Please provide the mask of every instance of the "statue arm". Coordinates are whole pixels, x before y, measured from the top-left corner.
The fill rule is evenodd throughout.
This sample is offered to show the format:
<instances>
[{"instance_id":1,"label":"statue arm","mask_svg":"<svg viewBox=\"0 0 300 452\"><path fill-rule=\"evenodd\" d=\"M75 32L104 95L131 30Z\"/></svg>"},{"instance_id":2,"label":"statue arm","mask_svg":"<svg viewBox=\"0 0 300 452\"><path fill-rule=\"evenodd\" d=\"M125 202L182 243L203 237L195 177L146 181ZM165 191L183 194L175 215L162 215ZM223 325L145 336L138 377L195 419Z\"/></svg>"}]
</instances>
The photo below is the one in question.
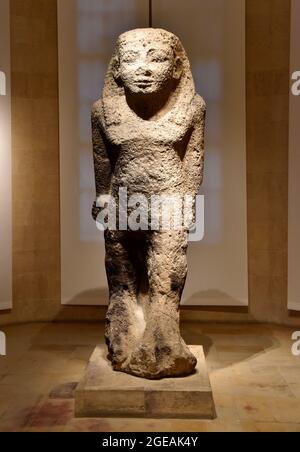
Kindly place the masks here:
<instances>
[{"instance_id":1,"label":"statue arm","mask_svg":"<svg viewBox=\"0 0 300 452\"><path fill-rule=\"evenodd\" d=\"M196 196L203 181L204 165L204 140L205 128L206 106L202 98L198 95L197 101L196 112L194 118L192 132L184 159L184 171L186 179L186 193L190 195Z\"/></svg>"},{"instance_id":2,"label":"statue arm","mask_svg":"<svg viewBox=\"0 0 300 452\"><path fill-rule=\"evenodd\" d=\"M112 169L105 142L105 137L101 123L102 101L100 100L93 106L91 118L92 120L92 135L93 147L94 167L95 175L96 195L96 199L93 206L92 214L95 221L100 211L100 207L96 205L98 198L102 195L110 195L110 189L112 173Z\"/></svg>"}]
</instances>

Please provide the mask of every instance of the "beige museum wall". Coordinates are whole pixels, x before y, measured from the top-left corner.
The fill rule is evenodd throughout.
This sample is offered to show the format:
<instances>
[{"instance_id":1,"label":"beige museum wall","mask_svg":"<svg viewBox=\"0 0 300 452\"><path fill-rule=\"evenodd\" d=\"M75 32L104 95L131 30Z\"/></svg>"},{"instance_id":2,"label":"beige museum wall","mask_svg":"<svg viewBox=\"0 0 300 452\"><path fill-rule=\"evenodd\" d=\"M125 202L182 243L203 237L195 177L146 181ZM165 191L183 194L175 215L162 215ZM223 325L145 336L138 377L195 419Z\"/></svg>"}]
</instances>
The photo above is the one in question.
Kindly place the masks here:
<instances>
[{"instance_id":1,"label":"beige museum wall","mask_svg":"<svg viewBox=\"0 0 300 452\"><path fill-rule=\"evenodd\" d=\"M13 311L0 314L0 324L22 321L57 320L93 320L103 318L104 311L98 307L62 307L60 297L60 229L59 206L59 145L58 122L57 11L56 0L11 0L12 115L13 203ZM248 233L250 314L243 309L204 308L183 311L183 320L264 321L299 324L299 319L289 315L287 308L288 142L290 0L246 0L247 145Z\"/></svg>"}]
</instances>

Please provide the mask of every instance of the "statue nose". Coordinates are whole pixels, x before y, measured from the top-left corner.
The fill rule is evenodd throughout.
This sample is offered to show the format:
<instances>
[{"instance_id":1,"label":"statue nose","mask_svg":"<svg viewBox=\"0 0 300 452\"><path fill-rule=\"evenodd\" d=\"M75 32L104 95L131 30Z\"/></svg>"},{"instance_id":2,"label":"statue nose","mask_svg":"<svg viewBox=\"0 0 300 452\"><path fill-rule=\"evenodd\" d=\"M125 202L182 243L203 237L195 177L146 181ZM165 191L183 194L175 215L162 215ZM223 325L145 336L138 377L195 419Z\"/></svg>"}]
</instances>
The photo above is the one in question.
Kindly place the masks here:
<instances>
[{"instance_id":1,"label":"statue nose","mask_svg":"<svg viewBox=\"0 0 300 452\"><path fill-rule=\"evenodd\" d=\"M152 74L152 71L146 66L140 66L138 70L138 75L149 76L153 75Z\"/></svg>"}]
</instances>

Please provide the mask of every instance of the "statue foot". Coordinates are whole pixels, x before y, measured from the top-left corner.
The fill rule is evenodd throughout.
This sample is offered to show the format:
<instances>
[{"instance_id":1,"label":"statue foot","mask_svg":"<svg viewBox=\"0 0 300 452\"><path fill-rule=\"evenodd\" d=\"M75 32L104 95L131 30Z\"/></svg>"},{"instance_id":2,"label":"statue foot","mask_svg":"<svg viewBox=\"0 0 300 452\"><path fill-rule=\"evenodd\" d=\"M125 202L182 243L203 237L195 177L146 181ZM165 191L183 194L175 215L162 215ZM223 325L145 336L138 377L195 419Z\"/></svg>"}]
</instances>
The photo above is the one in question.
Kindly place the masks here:
<instances>
[{"instance_id":1,"label":"statue foot","mask_svg":"<svg viewBox=\"0 0 300 452\"><path fill-rule=\"evenodd\" d=\"M170 331L170 321L167 329L165 324L163 328L159 327L155 321L157 327L152 330L147 328L141 343L133 352L130 360L127 365L123 366L122 371L139 377L156 380L155 379L182 377L187 376L193 373L196 367L197 363L196 359L180 336L178 324L174 322L172 326L173 332Z\"/></svg>"},{"instance_id":2,"label":"statue foot","mask_svg":"<svg viewBox=\"0 0 300 452\"><path fill-rule=\"evenodd\" d=\"M181 345L171 348L167 346L161 348L142 345L132 354L130 362L122 370L127 373L140 377L148 379L156 379L180 377L184 377L190 375L194 372L197 363L196 359L186 346Z\"/></svg>"}]
</instances>

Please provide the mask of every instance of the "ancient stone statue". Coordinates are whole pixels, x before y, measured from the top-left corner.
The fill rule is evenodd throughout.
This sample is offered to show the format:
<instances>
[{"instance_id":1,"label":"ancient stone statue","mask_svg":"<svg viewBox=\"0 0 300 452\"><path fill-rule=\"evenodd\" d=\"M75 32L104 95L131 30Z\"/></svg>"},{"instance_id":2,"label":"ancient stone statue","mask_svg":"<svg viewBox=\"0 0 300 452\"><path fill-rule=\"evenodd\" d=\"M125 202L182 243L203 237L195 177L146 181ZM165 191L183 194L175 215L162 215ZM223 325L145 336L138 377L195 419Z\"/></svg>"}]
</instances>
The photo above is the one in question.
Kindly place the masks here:
<instances>
[{"instance_id":1,"label":"ancient stone statue","mask_svg":"<svg viewBox=\"0 0 300 452\"><path fill-rule=\"evenodd\" d=\"M128 196L141 193L146 201L154 195L190 195L195 198L203 179L204 150L205 102L196 93L189 62L182 45L177 37L166 31L158 29L136 29L120 36L107 73L102 99L94 105L92 113L93 142L97 200L102 196L116 200L116 206L121 207L118 198L121 188L126 188ZM119 209L118 228L109 228L105 230L106 252L106 267L110 293L110 298L106 324L106 339L109 351L109 357L115 370L150 379L184 376L193 373L197 362L180 335L179 322L179 306L187 274L188 227L164 229L160 226L154 230L143 225L139 230L132 230L128 226L120 228L122 209ZM97 218L103 206L96 202L93 208L93 217ZM132 211L129 206L122 211Z\"/></svg>"}]
</instances>

